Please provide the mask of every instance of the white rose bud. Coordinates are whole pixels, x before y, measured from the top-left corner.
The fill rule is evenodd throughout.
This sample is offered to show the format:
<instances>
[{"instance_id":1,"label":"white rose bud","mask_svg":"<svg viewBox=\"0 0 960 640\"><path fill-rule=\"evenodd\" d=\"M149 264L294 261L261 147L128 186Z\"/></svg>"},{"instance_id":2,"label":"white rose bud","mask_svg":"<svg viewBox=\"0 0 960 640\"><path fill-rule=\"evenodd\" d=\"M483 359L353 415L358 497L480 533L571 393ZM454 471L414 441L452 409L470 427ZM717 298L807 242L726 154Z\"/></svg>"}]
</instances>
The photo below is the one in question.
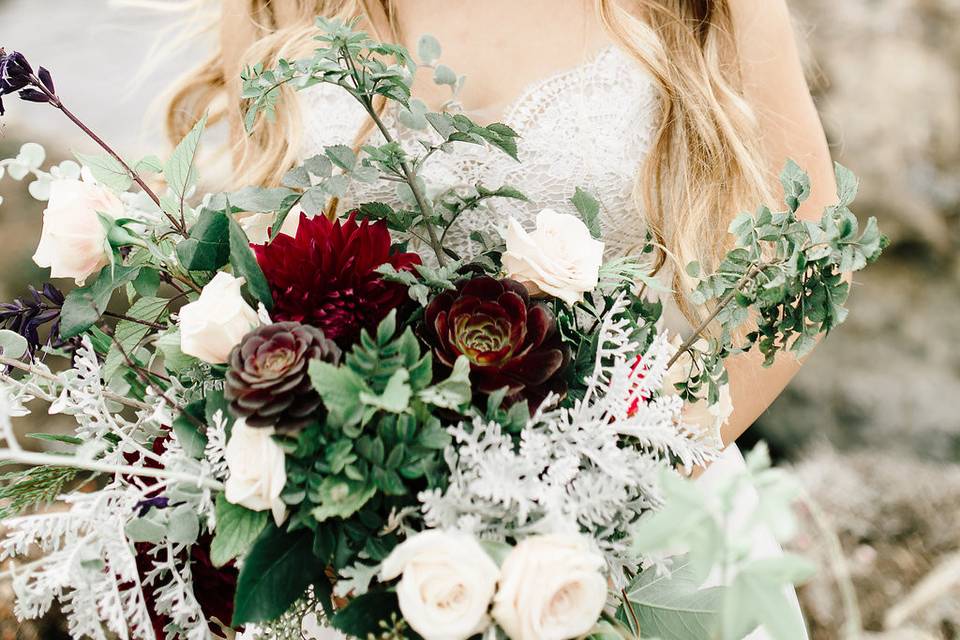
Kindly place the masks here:
<instances>
[{"instance_id":1,"label":"white rose bud","mask_svg":"<svg viewBox=\"0 0 960 640\"><path fill-rule=\"evenodd\" d=\"M718 446L722 446L721 428L728 422L733 410L732 399L728 383L720 386L718 399L716 403L710 405L704 398L692 403L686 402L682 413L685 424L698 428L715 440ZM685 352L677 360L664 377L662 388L664 394L672 395L678 393L675 385L686 381L691 373L691 357L689 352ZM708 346L706 341L701 339L694 344L694 349L705 350ZM674 346L679 347L681 343L679 336L675 336L672 341Z\"/></svg>"},{"instance_id":2,"label":"white rose bud","mask_svg":"<svg viewBox=\"0 0 960 640\"><path fill-rule=\"evenodd\" d=\"M508 555L501 568L501 575L492 613L494 619L512 640L563 640L586 635L597 623L607 598L607 581L601 571L604 566L604 560L585 537L578 535L543 535L528 538L520 542Z\"/></svg>"},{"instance_id":3,"label":"white rose bud","mask_svg":"<svg viewBox=\"0 0 960 640\"><path fill-rule=\"evenodd\" d=\"M74 179L53 180L49 186L49 203L43 214L41 237L33 259L39 267L50 267L52 278L73 278L77 285L83 285L87 278L109 263L107 233L100 220L98 212L114 219L122 218L125 214L123 203L113 192L96 184Z\"/></svg>"},{"instance_id":4,"label":"white rose bud","mask_svg":"<svg viewBox=\"0 0 960 640\"><path fill-rule=\"evenodd\" d=\"M515 219L510 218L505 236L506 248L502 261L508 276L524 284L533 294L544 293L557 297L572 305L582 299L583 293L593 290L598 284L599 271L603 259L604 243L593 238L585 224L577 216L558 213L550 209L544 209L537 216L537 228L529 234Z\"/></svg>"},{"instance_id":5,"label":"white rose bud","mask_svg":"<svg viewBox=\"0 0 960 640\"><path fill-rule=\"evenodd\" d=\"M489 626L488 608L495 591L499 568L472 536L461 532L429 530L411 537L396 547L382 564L380 581L390 580L402 574L397 590L400 609L409 626L426 640L463 640L483 631Z\"/></svg>"},{"instance_id":6,"label":"white rose bud","mask_svg":"<svg viewBox=\"0 0 960 640\"><path fill-rule=\"evenodd\" d=\"M260 324L258 313L242 298L241 289L244 279L235 277L225 272L219 272L203 289L198 299L182 307L179 313L179 322L181 338L181 351L211 364L219 364L227 362L230 352L245 335Z\"/></svg>"},{"instance_id":7,"label":"white rose bud","mask_svg":"<svg viewBox=\"0 0 960 640\"><path fill-rule=\"evenodd\" d=\"M225 482L225 497L228 502L242 506L254 511L271 510L278 525L283 521L287 508L279 497L286 483L284 450L273 440L274 429L270 428L256 428L247 426L242 418L234 423L225 452L225 458L228 468L228 476Z\"/></svg>"}]
</instances>

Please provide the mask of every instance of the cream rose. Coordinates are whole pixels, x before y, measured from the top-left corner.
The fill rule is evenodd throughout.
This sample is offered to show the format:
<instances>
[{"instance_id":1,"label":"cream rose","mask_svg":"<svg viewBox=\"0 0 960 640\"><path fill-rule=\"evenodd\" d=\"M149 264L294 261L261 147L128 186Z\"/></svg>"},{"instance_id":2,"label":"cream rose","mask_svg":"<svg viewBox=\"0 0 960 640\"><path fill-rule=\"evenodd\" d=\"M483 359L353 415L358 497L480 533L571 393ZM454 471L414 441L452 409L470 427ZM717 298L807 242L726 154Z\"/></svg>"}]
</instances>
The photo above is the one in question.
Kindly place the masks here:
<instances>
[{"instance_id":1,"label":"cream rose","mask_svg":"<svg viewBox=\"0 0 960 640\"><path fill-rule=\"evenodd\" d=\"M607 598L607 580L601 572L605 561L591 546L590 542L581 535L557 535L532 536L520 542L509 554L502 565L498 591L495 597L492 613L494 619L512 640L563 640L587 634L598 621Z\"/></svg>"},{"instance_id":2,"label":"cream rose","mask_svg":"<svg viewBox=\"0 0 960 640\"><path fill-rule=\"evenodd\" d=\"M282 523L286 513L286 505L279 499L286 482L284 450L273 440L274 429L270 428L256 428L247 426L242 418L234 423L225 451L225 458L228 468L228 476L225 482L225 497L228 502L256 511L271 510L277 524Z\"/></svg>"},{"instance_id":3,"label":"cream rose","mask_svg":"<svg viewBox=\"0 0 960 640\"><path fill-rule=\"evenodd\" d=\"M544 209L537 216L537 226L535 231L529 233L512 217L508 222L508 228L505 235L506 251L503 256L503 265L508 277L521 281L534 294L542 292L557 297L572 305L582 299L583 293L594 289L598 283L598 277L603 257L604 243L593 238L585 224L576 216L558 213L550 209Z\"/></svg>"},{"instance_id":4,"label":"cream rose","mask_svg":"<svg viewBox=\"0 0 960 640\"><path fill-rule=\"evenodd\" d=\"M265 244L269 239L269 231L276 218L276 213L250 213L236 217L251 243L258 244ZM298 203L291 209L281 226L280 233L295 237L298 228L301 214L303 210Z\"/></svg>"},{"instance_id":5,"label":"cream rose","mask_svg":"<svg viewBox=\"0 0 960 640\"><path fill-rule=\"evenodd\" d=\"M225 272L219 272L203 289L198 299L182 307L179 313L181 351L212 364L226 363L233 347L237 345L246 334L260 324L258 313L243 300L241 289L244 279L235 277Z\"/></svg>"},{"instance_id":6,"label":"cream rose","mask_svg":"<svg viewBox=\"0 0 960 640\"><path fill-rule=\"evenodd\" d=\"M402 575L397 590L400 609L409 626L427 640L463 640L483 631L489 626L488 608L495 591L498 574L498 566L471 535L453 531L429 530L413 536L396 547L383 563L380 576L383 582Z\"/></svg>"},{"instance_id":7,"label":"cream rose","mask_svg":"<svg viewBox=\"0 0 960 640\"><path fill-rule=\"evenodd\" d=\"M50 267L52 278L73 278L77 285L83 285L87 278L109 263L107 239L107 233L100 220L98 212L115 219L122 218L125 214L122 202L113 192L96 184L74 179L58 179L49 184L49 203L43 214L41 237L33 259L39 267Z\"/></svg>"},{"instance_id":8,"label":"cream rose","mask_svg":"<svg viewBox=\"0 0 960 640\"><path fill-rule=\"evenodd\" d=\"M718 401L711 405L704 398L692 403L688 402L684 405L683 412L684 421L691 426L698 427L715 440L717 444L722 446L721 429L728 421L733 411L733 404L728 383L720 386ZM662 388L664 394L673 394L677 392L675 385L686 381L691 371L691 355L687 352L680 356L664 377ZM694 348L703 350L708 347L706 340L700 340L694 344ZM672 339L673 345L678 348L682 342L678 335Z\"/></svg>"}]
</instances>

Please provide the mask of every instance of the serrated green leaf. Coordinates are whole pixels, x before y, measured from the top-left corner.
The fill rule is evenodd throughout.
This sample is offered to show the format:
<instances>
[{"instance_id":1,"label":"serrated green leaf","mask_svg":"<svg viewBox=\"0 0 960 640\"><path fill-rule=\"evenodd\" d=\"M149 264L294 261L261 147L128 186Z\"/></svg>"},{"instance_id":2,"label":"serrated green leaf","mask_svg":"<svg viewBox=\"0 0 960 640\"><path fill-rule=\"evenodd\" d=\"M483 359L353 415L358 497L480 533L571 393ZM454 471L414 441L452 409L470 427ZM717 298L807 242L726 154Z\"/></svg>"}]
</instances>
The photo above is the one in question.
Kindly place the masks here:
<instances>
[{"instance_id":1,"label":"serrated green leaf","mask_svg":"<svg viewBox=\"0 0 960 640\"><path fill-rule=\"evenodd\" d=\"M90 155L75 153L80 163L89 168L94 178L101 184L115 191L122 192L127 191L134 182L126 168L116 159L108 154L94 154Z\"/></svg>"},{"instance_id":2,"label":"serrated green leaf","mask_svg":"<svg viewBox=\"0 0 960 640\"><path fill-rule=\"evenodd\" d=\"M694 579L692 567L688 558L674 559L669 575L659 575L655 568L646 569L628 586L627 595L644 637L656 637L662 640L686 640L712 637L719 624L719 615L722 607L724 588L699 589L699 581Z\"/></svg>"},{"instance_id":3,"label":"serrated green leaf","mask_svg":"<svg viewBox=\"0 0 960 640\"><path fill-rule=\"evenodd\" d=\"M197 181L196 158L200 142L206 123L207 116L203 116L177 146L174 150L164 167L164 177L176 201L182 202L187 192ZM179 213L181 207L177 203L177 212Z\"/></svg>"},{"instance_id":4,"label":"serrated green leaf","mask_svg":"<svg viewBox=\"0 0 960 640\"><path fill-rule=\"evenodd\" d=\"M358 374L346 367L337 367L331 364L317 360L309 362L309 374L313 387L318 391L328 412L328 419L335 424L346 426L358 424L361 420L363 415L363 404L359 398L362 393L372 394L372 390Z\"/></svg>"},{"instance_id":5,"label":"serrated green leaf","mask_svg":"<svg viewBox=\"0 0 960 640\"><path fill-rule=\"evenodd\" d=\"M125 363L124 353L132 357L141 340L150 332L151 328L146 325L128 320L121 320L117 323L114 333L114 341L103 364L102 375L105 381L111 381ZM166 314L166 308L169 301L161 298L145 297L137 300L126 313L127 317L153 323L160 323Z\"/></svg>"},{"instance_id":6,"label":"serrated green leaf","mask_svg":"<svg viewBox=\"0 0 960 640\"><path fill-rule=\"evenodd\" d=\"M60 336L65 339L77 336L88 329L99 320L109 303L114 290L125 285L135 279L140 270L140 266L129 266L118 265L104 267L92 284L72 290L66 297L61 312Z\"/></svg>"},{"instance_id":7,"label":"serrated green leaf","mask_svg":"<svg viewBox=\"0 0 960 640\"><path fill-rule=\"evenodd\" d=\"M470 378L470 362L465 356L459 356L456 361L453 370L448 378L419 392L418 396L420 400L435 407L452 410L460 410L468 404L472 397Z\"/></svg>"}]
</instances>

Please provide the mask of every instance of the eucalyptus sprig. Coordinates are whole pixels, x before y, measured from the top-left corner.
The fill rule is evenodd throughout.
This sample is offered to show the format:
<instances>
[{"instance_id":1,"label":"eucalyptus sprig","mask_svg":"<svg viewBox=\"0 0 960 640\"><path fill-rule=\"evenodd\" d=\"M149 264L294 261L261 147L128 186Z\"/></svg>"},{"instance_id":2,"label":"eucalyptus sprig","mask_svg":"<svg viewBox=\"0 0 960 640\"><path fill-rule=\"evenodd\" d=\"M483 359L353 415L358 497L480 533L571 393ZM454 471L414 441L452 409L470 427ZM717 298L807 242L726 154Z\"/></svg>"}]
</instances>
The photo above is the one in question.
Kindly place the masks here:
<instances>
[{"instance_id":1,"label":"eucalyptus sprig","mask_svg":"<svg viewBox=\"0 0 960 640\"><path fill-rule=\"evenodd\" d=\"M838 203L827 208L818 222L798 219L797 210L810 194L810 178L795 162L789 161L781 175L787 209L776 213L762 206L755 215L744 213L735 218L728 230L735 236L735 245L713 273L701 278L691 297L693 304L713 309L675 353L671 366L687 351L693 355L691 377L681 391L686 398L696 398L706 383L709 402L716 402L719 385L727 380L722 362L727 356L757 348L764 355L764 366L770 366L779 352L790 351L799 358L809 353L819 338L841 325L848 315L845 305L850 290L849 275L877 260L889 241L880 232L875 217L870 217L862 231L850 207L857 194L858 181L854 174L838 163L835 167ZM700 277L700 265L691 263L686 270L691 277ZM707 349L697 345L715 324L717 329L709 335ZM739 338L746 323L754 323L756 327Z\"/></svg>"},{"instance_id":2,"label":"eucalyptus sprig","mask_svg":"<svg viewBox=\"0 0 960 640\"><path fill-rule=\"evenodd\" d=\"M243 97L250 101L244 124L252 131L261 113L267 120L274 117L281 87L286 85L301 90L323 83L335 85L354 98L363 108L385 141L383 145L363 145L359 155L344 145L328 147L323 155L312 158L290 172L284 182L298 191L289 196L278 209L273 229L278 230L294 205L302 201L310 202L319 211L328 196L339 197L345 193L348 180L397 182L400 199L409 202L412 212L381 212L395 230L407 232L429 244L441 268L453 257L443 246L442 238L463 211L479 203L467 197L456 203L444 203L444 212L437 214L434 204L428 196L420 172L429 158L437 151L449 151L453 143L485 144L498 148L517 160L517 132L502 123L480 126L461 113L431 112L423 102L411 99L411 88L419 67L431 70L435 84L450 86L455 98L465 80L448 67L436 63L441 48L434 38L426 36L419 41L419 64L403 46L379 42L354 29L356 21L346 22L319 18L316 23L323 33L316 38L321 44L311 58L293 61L281 59L275 68L267 69L258 64L243 71ZM396 135L384 121L380 101L394 102L399 110L397 119L408 128L427 131L419 142L424 152L412 156L398 142ZM484 190L481 197L523 197L516 190L502 187L496 191ZM455 100L450 100L444 107L456 107Z\"/></svg>"}]
</instances>

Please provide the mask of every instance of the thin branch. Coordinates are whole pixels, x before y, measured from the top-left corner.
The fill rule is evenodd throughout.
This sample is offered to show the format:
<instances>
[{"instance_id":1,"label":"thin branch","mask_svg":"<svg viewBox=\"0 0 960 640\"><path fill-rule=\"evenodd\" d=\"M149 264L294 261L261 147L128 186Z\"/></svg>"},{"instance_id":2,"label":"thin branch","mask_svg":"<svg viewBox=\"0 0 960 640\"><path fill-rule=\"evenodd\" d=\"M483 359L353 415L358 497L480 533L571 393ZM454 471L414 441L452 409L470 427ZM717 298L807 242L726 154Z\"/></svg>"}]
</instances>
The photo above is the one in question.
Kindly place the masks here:
<instances>
[{"instance_id":1,"label":"thin branch","mask_svg":"<svg viewBox=\"0 0 960 640\"><path fill-rule=\"evenodd\" d=\"M761 265L759 266L753 266L745 272L737 284L720 299L713 310L700 324L682 344L677 351L668 362L667 369L671 368L675 363L684 353L688 352L699 339L713 321L719 314L733 299L736 294L751 280L768 265Z\"/></svg>"},{"instance_id":2,"label":"thin branch","mask_svg":"<svg viewBox=\"0 0 960 640\"><path fill-rule=\"evenodd\" d=\"M57 376L51 373L39 368L5 356L0 355L0 365L8 366L31 374L37 377L45 379L60 384L61 382ZM154 408L149 404L117 394L107 389L103 389L102 393L105 399L133 408L143 410L149 410Z\"/></svg>"},{"instance_id":3,"label":"thin branch","mask_svg":"<svg viewBox=\"0 0 960 640\"><path fill-rule=\"evenodd\" d=\"M185 482L216 491L223 491L223 484L218 481L198 476L192 474L161 469L112 464L100 461L83 459L60 455L0 449L0 461L4 461L34 466L52 466L67 467L105 473L130 475L134 476L155 478Z\"/></svg>"},{"instance_id":4,"label":"thin branch","mask_svg":"<svg viewBox=\"0 0 960 640\"><path fill-rule=\"evenodd\" d=\"M153 329L160 330L165 329L166 325L136 318L120 313L116 313L108 311L105 311L103 315L108 317L131 322L145 326Z\"/></svg>"},{"instance_id":5,"label":"thin branch","mask_svg":"<svg viewBox=\"0 0 960 640\"><path fill-rule=\"evenodd\" d=\"M59 110L122 166L132 180L137 183L140 187L156 205L162 209L159 197L146 183L138 173L132 168L102 139L65 106L56 94L50 91L36 76L32 74L31 83L48 97L50 105ZM162 211L180 235L187 237L187 228L167 212Z\"/></svg>"},{"instance_id":6,"label":"thin branch","mask_svg":"<svg viewBox=\"0 0 960 640\"><path fill-rule=\"evenodd\" d=\"M203 427L203 424L173 400L166 395L164 391L139 368L129 355L115 335L111 335L111 340L120 352L126 363L137 375L140 380L166 403L171 408L175 411L181 413L185 416L196 426Z\"/></svg>"}]
</instances>

